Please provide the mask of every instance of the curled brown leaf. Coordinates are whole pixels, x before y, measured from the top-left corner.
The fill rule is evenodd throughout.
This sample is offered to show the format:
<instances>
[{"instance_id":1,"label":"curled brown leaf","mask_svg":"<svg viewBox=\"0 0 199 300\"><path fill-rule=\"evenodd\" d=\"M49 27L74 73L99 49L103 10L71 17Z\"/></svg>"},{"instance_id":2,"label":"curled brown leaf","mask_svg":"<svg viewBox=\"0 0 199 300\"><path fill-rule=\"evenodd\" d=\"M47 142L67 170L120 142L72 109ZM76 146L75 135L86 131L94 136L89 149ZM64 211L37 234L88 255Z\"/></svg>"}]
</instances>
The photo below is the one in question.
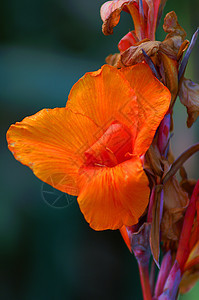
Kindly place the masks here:
<instances>
[{"instance_id":1,"label":"curled brown leaf","mask_svg":"<svg viewBox=\"0 0 199 300\"><path fill-rule=\"evenodd\" d=\"M107 57L106 58L105 60L107 64L111 65L117 68L120 68L121 67L121 63L120 58L121 57L120 53L115 53L117 54L111 54Z\"/></svg>"},{"instance_id":2,"label":"curled brown leaf","mask_svg":"<svg viewBox=\"0 0 199 300\"><path fill-rule=\"evenodd\" d=\"M185 210L188 205L189 201L187 193L182 189L176 177L172 176L164 185L164 204L163 215L161 225L162 239L165 240L178 241L180 236L182 223ZM165 161L165 172L169 167L169 166Z\"/></svg>"},{"instance_id":3,"label":"curled brown leaf","mask_svg":"<svg viewBox=\"0 0 199 300\"><path fill-rule=\"evenodd\" d=\"M149 148L145 155L146 165L152 171L154 175L161 177L162 177L163 172L162 163L162 159L159 151L157 145L153 145L153 143Z\"/></svg>"},{"instance_id":4,"label":"curled brown leaf","mask_svg":"<svg viewBox=\"0 0 199 300\"><path fill-rule=\"evenodd\" d=\"M167 14L164 20L164 22L163 27L164 31L168 33L165 39L166 42L167 40L167 45L168 45L174 50L176 50L176 54L177 54L183 41L184 41L186 36L186 32L184 30L180 25L178 22L177 16L176 15L174 11L172 11Z\"/></svg>"},{"instance_id":5,"label":"curled brown leaf","mask_svg":"<svg viewBox=\"0 0 199 300\"><path fill-rule=\"evenodd\" d=\"M102 30L105 35L108 35L113 34L113 29L119 22L120 18L120 14L122 10L124 10L128 11L129 10L125 7L128 5L131 5L136 0L119 0L115 1L108 1L104 3L101 7L100 13L103 23Z\"/></svg>"},{"instance_id":6,"label":"curled brown leaf","mask_svg":"<svg viewBox=\"0 0 199 300\"><path fill-rule=\"evenodd\" d=\"M181 103L186 106L188 115L187 122L187 127L188 125L189 129L196 120L199 114L199 84L197 84L193 82L189 79L183 78L181 86L179 91L179 95Z\"/></svg>"},{"instance_id":7,"label":"curled brown leaf","mask_svg":"<svg viewBox=\"0 0 199 300\"><path fill-rule=\"evenodd\" d=\"M129 47L128 49L121 54L121 61L124 66L130 66L143 61L144 60L143 49L145 52L149 57L154 55L159 49L161 42L157 41L145 41L141 43L140 43L137 45Z\"/></svg>"}]
</instances>

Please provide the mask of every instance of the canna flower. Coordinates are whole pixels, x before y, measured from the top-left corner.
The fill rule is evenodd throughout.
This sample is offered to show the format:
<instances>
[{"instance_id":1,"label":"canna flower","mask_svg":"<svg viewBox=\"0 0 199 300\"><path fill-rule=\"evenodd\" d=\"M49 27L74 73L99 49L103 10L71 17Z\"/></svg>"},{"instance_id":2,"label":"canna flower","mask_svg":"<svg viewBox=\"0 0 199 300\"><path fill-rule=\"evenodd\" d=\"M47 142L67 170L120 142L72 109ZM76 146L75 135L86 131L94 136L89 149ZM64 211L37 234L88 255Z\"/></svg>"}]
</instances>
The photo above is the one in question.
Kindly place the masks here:
<instances>
[{"instance_id":1,"label":"canna flower","mask_svg":"<svg viewBox=\"0 0 199 300\"><path fill-rule=\"evenodd\" d=\"M36 176L45 182L66 193L77 196L79 206L86 220L94 230L117 229L124 225L129 226L136 224L148 205L150 191L148 180L143 168L141 159L148 149L153 139L156 130L168 109L170 102L170 91L154 77L149 67L143 63L135 66L119 70L106 64L98 71L85 74L73 87L69 95L66 107L51 109L44 109L37 113L10 127L7 133L8 146L17 160L31 168Z\"/></svg>"}]
</instances>

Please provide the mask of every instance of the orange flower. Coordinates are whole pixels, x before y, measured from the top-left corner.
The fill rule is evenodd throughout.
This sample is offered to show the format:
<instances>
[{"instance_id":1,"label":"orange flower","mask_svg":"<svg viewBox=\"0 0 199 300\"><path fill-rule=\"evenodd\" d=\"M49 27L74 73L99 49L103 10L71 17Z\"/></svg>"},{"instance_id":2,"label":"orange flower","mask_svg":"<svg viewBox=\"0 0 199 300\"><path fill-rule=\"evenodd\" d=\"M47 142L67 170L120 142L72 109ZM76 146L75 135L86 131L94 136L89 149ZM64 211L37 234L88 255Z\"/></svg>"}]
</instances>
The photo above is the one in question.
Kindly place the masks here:
<instances>
[{"instance_id":1,"label":"orange flower","mask_svg":"<svg viewBox=\"0 0 199 300\"><path fill-rule=\"evenodd\" d=\"M153 76L149 67L145 64L139 64L132 67L119 70L111 66L106 65L96 72L88 73L75 84L70 93L66 108L45 109L11 126L7 134L9 148L17 160L30 167L38 178L60 190L73 195L77 195L80 208L90 226L96 230L117 229L125 225L129 226L138 222L138 218L144 213L148 203L149 193L148 180L143 169L140 157L145 154L151 143L156 130L160 122L169 108L170 98L170 92Z\"/></svg>"}]
</instances>

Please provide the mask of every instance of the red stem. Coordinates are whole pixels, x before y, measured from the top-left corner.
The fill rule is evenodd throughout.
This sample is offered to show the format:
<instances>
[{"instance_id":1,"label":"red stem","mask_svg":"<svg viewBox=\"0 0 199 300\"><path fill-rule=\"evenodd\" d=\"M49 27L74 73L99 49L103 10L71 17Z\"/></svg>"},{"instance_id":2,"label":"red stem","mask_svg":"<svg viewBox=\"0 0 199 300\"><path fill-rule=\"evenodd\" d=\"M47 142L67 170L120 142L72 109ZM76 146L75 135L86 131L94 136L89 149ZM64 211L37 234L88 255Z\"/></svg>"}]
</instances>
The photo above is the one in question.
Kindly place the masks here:
<instances>
[{"instance_id":1,"label":"red stem","mask_svg":"<svg viewBox=\"0 0 199 300\"><path fill-rule=\"evenodd\" d=\"M151 291L150 283L149 279L149 275L148 264L146 264L138 263L140 275L140 279L142 288L143 298L145 300L152 300Z\"/></svg>"},{"instance_id":2,"label":"red stem","mask_svg":"<svg viewBox=\"0 0 199 300\"><path fill-rule=\"evenodd\" d=\"M181 271L183 271L184 265L188 257L189 253L189 241L193 224L196 210L196 202L199 197L199 180L198 180L193 191L188 207L185 214L183 226L181 233L178 249L176 257L177 262L178 261Z\"/></svg>"}]
</instances>

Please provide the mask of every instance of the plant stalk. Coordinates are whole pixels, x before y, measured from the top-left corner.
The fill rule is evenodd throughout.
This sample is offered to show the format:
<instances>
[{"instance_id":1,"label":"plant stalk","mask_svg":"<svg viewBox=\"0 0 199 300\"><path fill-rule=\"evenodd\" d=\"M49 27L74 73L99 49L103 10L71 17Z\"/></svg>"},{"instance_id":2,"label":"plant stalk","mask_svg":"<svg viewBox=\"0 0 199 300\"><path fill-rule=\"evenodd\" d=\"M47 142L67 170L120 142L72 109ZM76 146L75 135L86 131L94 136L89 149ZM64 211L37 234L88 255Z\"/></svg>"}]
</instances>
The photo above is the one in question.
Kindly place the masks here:
<instances>
[{"instance_id":1,"label":"plant stalk","mask_svg":"<svg viewBox=\"0 0 199 300\"><path fill-rule=\"evenodd\" d=\"M143 297L144 300L152 300L151 290L149 276L148 264L144 263L138 262L140 277L141 285L142 289Z\"/></svg>"}]
</instances>

